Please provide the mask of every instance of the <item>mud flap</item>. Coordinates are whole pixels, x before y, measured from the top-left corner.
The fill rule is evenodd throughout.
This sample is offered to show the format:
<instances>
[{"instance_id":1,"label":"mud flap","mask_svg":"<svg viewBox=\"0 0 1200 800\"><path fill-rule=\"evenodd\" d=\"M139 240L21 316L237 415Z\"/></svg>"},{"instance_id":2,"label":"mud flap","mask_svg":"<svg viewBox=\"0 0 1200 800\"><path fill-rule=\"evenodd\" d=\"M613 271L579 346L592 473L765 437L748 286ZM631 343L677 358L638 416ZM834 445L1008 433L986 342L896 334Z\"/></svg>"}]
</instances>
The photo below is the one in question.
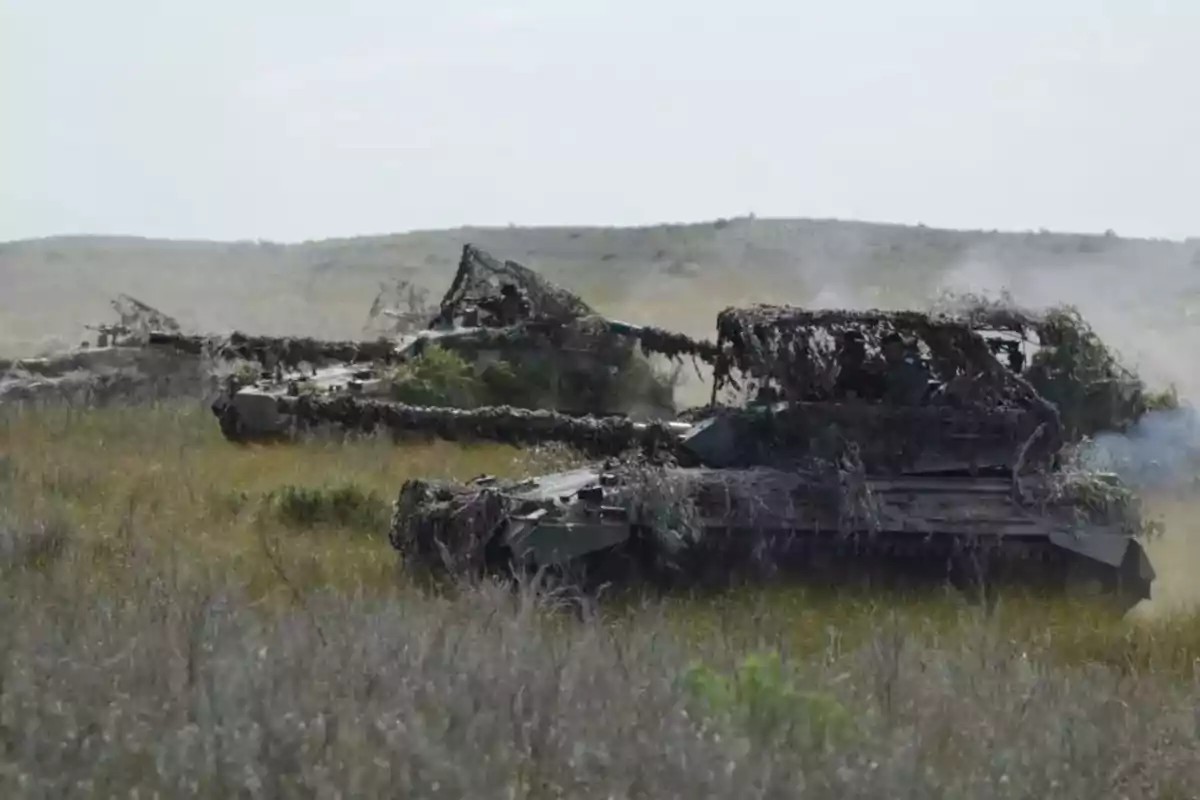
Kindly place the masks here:
<instances>
[{"instance_id":1,"label":"mud flap","mask_svg":"<svg viewBox=\"0 0 1200 800\"><path fill-rule=\"evenodd\" d=\"M1083 556L1115 568L1121 567L1129 545L1135 541L1125 533L1091 532L1082 535L1066 530L1055 530L1050 533L1049 539L1055 545Z\"/></svg>"},{"instance_id":2,"label":"mud flap","mask_svg":"<svg viewBox=\"0 0 1200 800\"><path fill-rule=\"evenodd\" d=\"M223 436L231 442L240 442L244 439L236 409L228 398L220 397L211 404L211 411L217 419L219 428Z\"/></svg>"},{"instance_id":3,"label":"mud flap","mask_svg":"<svg viewBox=\"0 0 1200 800\"><path fill-rule=\"evenodd\" d=\"M1049 536L1052 543L1088 560L1093 567L1106 567L1110 569L1094 570L1108 591L1125 599L1131 606L1151 596L1151 589L1156 573L1141 543L1126 534L1101 531L1080 535L1067 531L1055 531Z\"/></svg>"},{"instance_id":4,"label":"mud flap","mask_svg":"<svg viewBox=\"0 0 1200 800\"><path fill-rule=\"evenodd\" d=\"M1144 548L1140 544L1135 542L1137 554L1137 575L1148 584L1153 582L1157 576L1156 572Z\"/></svg>"},{"instance_id":5,"label":"mud flap","mask_svg":"<svg viewBox=\"0 0 1200 800\"><path fill-rule=\"evenodd\" d=\"M560 523L556 522L536 524L522 528L519 517L509 536L508 545L518 560L527 560L539 567L556 566L594 552L608 549L627 541L631 532L629 525L623 522L609 523L601 521L577 523Z\"/></svg>"}]
</instances>

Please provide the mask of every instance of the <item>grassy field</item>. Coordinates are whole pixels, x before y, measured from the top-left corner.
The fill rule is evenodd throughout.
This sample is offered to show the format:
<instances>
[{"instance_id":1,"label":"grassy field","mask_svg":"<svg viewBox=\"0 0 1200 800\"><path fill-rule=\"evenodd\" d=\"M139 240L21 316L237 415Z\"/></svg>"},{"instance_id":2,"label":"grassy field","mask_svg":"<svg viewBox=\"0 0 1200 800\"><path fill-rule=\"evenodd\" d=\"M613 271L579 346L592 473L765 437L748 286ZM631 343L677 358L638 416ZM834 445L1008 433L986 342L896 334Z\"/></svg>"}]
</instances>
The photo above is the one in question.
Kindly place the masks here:
<instances>
[{"instance_id":1,"label":"grassy field","mask_svg":"<svg viewBox=\"0 0 1200 800\"><path fill-rule=\"evenodd\" d=\"M486 585L443 597L425 594L406 581L384 536L390 503L406 475L513 474L562 466L568 454L439 444L399 448L375 440L241 447L224 442L206 408L184 404L151 408L10 410L0 421L0 796L247 797L956 797L1183 798L1196 796L1200 771L1194 748L1200 728L1200 625L1187 613L1117 621L1088 606L1006 598L990 617L948 595L901 597L819 594L796 588L735 592L719 600L628 603L560 614L557 602Z\"/></svg>"}]
</instances>

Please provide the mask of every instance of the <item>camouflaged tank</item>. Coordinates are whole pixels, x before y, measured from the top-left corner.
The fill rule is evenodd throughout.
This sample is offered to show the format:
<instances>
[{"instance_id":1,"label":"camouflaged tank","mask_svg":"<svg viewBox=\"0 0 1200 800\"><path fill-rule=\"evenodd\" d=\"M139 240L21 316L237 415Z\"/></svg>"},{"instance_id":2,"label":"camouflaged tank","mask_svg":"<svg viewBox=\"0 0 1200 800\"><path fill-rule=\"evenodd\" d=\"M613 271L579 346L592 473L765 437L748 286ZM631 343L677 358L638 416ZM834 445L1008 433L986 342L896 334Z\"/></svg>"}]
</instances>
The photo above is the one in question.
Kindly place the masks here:
<instances>
[{"instance_id":1,"label":"camouflaged tank","mask_svg":"<svg viewBox=\"0 0 1200 800\"><path fill-rule=\"evenodd\" d=\"M430 429L451 438L570 442L598 459L587 467L510 482L485 477L463 484L408 480L396 500L390 540L408 564L444 575L549 568L582 580L694 585L767 572L838 582L864 575L883 580L919 578L992 588L1012 583L1102 593L1124 610L1149 595L1155 574L1139 538L1144 529L1136 496L1114 476L1074 469L1061 415L1025 377L1053 360L1045 316L977 307L954 314L822 311L760 306L724 311L718 319L712 404L686 420L640 424L622 418L574 420L549 413L518 415L486 409L452 419L413 408L396 417L363 401L354 413L396 430Z\"/></svg>"},{"instance_id":2,"label":"camouflaged tank","mask_svg":"<svg viewBox=\"0 0 1200 800\"><path fill-rule=\"evenodd\" d=\"M502 404L519 408L550 409L573 415L620 414L643 418L674 417L673 385L653 371L646 354L678 355L679 347L689 347L690 340L653 327L632 325L600 316L581 299L514 261L499 261L472 245L465 245L455 278L426 327L368 341L326 342L316 340L234 336L217 341L161 336L155 342L185 349L207 349L263 366L260 374L233 381L212 405L225 436L238 440L285 436L315 424L348 430L362 427L352 419L328 411L323 418L293 412L300 397L331 410L340 399L369 398L403 408L417 401L444 407ZM459 380L475 389L434 403L422 395L421 360L435 351L453 353L470 372Z\"/></svg>"},{"instance_id":3,"label":"camouflaged tank","mask_svg":"<svg viewBox=\"0 0 1200 800\"><path fill-rule=\"evenodd\" d=\"M42 356L0 360L0 403L47 402L64 401L89 406L136 399L163 399L172 397L201 395L214 385L204 363L187 352L152 346L151 340L157 335L183 336L181 327L175 319L128 295L120 294L109 303L120 318L117 322L85 326L93 335L74 348Z\"/></svg>"}]
</instances>

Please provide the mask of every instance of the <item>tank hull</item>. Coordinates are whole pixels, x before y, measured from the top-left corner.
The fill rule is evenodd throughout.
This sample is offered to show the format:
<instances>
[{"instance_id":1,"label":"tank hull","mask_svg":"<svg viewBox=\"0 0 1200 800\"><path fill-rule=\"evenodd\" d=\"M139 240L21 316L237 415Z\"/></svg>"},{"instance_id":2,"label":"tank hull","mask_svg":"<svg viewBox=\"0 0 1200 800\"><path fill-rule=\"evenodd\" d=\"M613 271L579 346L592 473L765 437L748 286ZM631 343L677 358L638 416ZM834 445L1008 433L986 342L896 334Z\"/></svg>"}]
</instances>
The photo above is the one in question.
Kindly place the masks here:
<instances>
[{"instance_id":1,"label":"tank hull","mask_svg":"<svg viewBox=\"0 0 1200 800\"><path fill-rule=\"evenodd\" d=\"M862 579L874 584L950 583L987 594L998 588L1014 587L1099 593L1125 610L1149 596L1155 573L1139 541L1123 529L1087 522L1072 503L1049 504L1025 500L1009 479L980 477L866 477L847 481L845 474L832 476L768 469L642 468L635 471L584 469L506 485L485 480L452 488L410 480L398 497L390 540L407 562L442 574L551 568L586 584L640 582L676 587L714 586L745 578L781 578L840 585Z\"/></svg>"}]
</instances>

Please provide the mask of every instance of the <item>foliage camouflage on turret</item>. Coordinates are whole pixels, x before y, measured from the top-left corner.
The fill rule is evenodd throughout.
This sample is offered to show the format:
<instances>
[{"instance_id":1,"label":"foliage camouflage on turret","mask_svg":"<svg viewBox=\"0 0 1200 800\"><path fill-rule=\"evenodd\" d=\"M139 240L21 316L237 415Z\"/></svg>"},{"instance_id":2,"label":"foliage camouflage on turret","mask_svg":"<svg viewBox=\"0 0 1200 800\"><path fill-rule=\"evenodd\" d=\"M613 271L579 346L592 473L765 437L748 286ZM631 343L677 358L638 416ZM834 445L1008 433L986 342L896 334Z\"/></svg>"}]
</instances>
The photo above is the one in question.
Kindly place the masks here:
<instances>
[{"instance_id":1,"label":"foliage camouflage on turret","mask_svg":"<svg viewBox=\"0 0 1200 800\"><path fill-rule=\"evenodd\" d=\"M438 313L429 327L450 323L469 306L476 306L497 294L502 284L511 283L524 293L530 304L531 316L535 319L565 321L595 314L594 310L577 295L552 283L533 270L511 260L500 261L472 244L464 244L455 277L440 303Z\"/></svg>"},{"instance_id":2,"label":"foliage camouflage on turret","mask_svg":"<svg viewBox=\"0 0 1200 800\"><path fill-rule=\"evenodd\" d=\"M1152 393L1137 375L1120 364L1116 355L1097 335L1075 307L1063 306L1050 310L1037 325L1043 347L1034 356L1027 374L1032 385L1045 397L1059 408L1068 437L1075 440L1105 431L1124 431L1151 409L1177 407L1178 401L1172 392Z\"/></svg>"},{"instance_id":3,"label":"foliage camouflage on turret","mask_svg":"<svg viewBox=\"0 0 1200 800\"><path fill-rule=\"evenodd\" d=\"M895 332L921 348L935 378L947 383L958 376L977 377L988 383L990 392L979 401L993 407L1029 404L1034 394L1026 383L1003 367L980 331L1022 334L1035 320L1016 310L973 309L963 314L930 314L912 311L850 310L809 310L784 306L758 305L745 308L727 308L717 316L718 343L722 356L716 372L716 390L737 382L736 373L758 384L772 384L789 399L828 397L836 378L838 352L842 336L852 331L862 337L867 350L877 352L884 337Z\"/></svg>"},{"instance_id":4,"label":"foliage camouflage on turret","mask_svg":"<svg viewBox=\"0 0 1200 800\"><path fill-rule=\"evenodd\" d=\"M1173 392L1152 393L1132 371L1122 366L1114 352L1100 340L1076 308L1063 305L1038 314L1005 302L959 301L943 311L811 310L766 305L726 309L718 316L718 346L722 351L715 370L714 399L719 391L774 385L783 397L827 397L837 373L837 345L842 334L855 330L876 351L883 336L895 332L918 344L934 378L944 384L966 377L987 390L972 393L979 407L1040 406L1048 423L1062 428L1065 440L1072 441L1107 430L1122 431L1151 409L1177 406ZM1033 345L1033 357L1001 363L1001 354L1011 354L1021 345Z\"/></svg>"}]
</instances>

